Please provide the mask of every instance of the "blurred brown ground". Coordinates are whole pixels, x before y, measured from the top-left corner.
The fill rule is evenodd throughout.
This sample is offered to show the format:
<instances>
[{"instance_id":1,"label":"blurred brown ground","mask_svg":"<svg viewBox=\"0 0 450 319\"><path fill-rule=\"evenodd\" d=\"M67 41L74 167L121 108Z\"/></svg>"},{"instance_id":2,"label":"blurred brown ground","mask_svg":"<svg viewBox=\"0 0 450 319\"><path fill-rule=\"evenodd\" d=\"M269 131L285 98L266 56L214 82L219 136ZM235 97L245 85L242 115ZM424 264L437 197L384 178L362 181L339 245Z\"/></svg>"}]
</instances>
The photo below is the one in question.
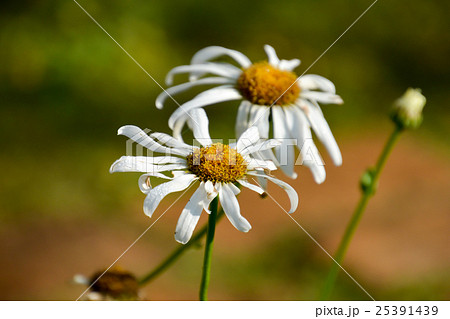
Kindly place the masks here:
<instances>
[{"instance_id":1,"label":"blurred brown ground","mask_svg":"<svg viewBox=\"0 0 450 319\"><path fill-rule=\"evenodd\" d=\"M379 190L371 202L354 237L343 266L356 279L377 298L408 298L408 294L393 296L389 294L390 288L415 286L429 282L444 281L444 289L428 297L450 298L448 287L450 210L450 172L447 153L407 132L402 138L390 158L381 178ZM75 300L85 288L70 283L76 272L88 275L111 264L173 201L177 196L164 200L151 220L144 216L141 208L144 197L136 188L136 200L130 203L130 210L107 221L80 218L61 221L46 219L0 226L0 253L2 260L0 267L0 299L5 300ZM226 220L221 221L217 228L211 281L210 298L223 300L260 299L264 300L315 299L323 281L322 277L307 285L301 280L292 282L290 273L277 273L277 265L284 257L291 258L292 273L317 259L327 269L331 260L270 198L262 199L255 193L245 189L239 197L243 215L251 222L253 229L247 234L240 233ZM386 132L372 132L346 139L340 143L344 157L344 165L337 168L327 164L327 181L321 185L315 185L307 168L298 167L299 179L290 182L300 194L300 208L292 215L330 254L334 251L348 221L359 195L356 185L362 171L374 163L383 145ZM180 212L189 197L185 196L170 209L118 263L139 275L151 269L177 245L173 238L173 232ZM196 300L201 271L202 249L192 249L170 269L144 289L145 298L153 300ZM247 261L268 253L273 254L265 259L275 270L257 269ZM268 190L285 208L288 204L287 196L273 184ZM357 292L356 299L368 299L344 274L340 280ZM266 250L287 236L290 240L273 253ZM296 246L309 245L309 253L302 257L304 249L296 250ZM260 276L246 278L254 272L260 272ZM203 215L200 224L207 220Z\"/></svg>"}]
</instances>

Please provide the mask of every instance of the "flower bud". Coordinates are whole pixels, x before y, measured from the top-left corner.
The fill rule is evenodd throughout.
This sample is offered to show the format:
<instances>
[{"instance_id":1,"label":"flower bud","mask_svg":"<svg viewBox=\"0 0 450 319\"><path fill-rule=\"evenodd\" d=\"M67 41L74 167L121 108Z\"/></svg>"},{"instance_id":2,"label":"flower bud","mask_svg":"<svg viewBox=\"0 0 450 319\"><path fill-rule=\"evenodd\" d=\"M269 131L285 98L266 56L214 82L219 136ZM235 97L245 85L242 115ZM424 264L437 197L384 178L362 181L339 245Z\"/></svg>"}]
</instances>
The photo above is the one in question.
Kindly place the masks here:
<instances>
[{"instance_id":1,"label":"flower bud","mask_svg":"<svg viewBox=\"0 0 450 319\"><path fill-rule=\"evenodd\" d=\"M408 90L398 99L394 103L391 116L393 121L398 125L403 128L416 128L421 125L422 119L422 110L426 103L426 99L424 95L421 94L421 90L419 89L408 88Z\"/></svg>"}]
</instances>

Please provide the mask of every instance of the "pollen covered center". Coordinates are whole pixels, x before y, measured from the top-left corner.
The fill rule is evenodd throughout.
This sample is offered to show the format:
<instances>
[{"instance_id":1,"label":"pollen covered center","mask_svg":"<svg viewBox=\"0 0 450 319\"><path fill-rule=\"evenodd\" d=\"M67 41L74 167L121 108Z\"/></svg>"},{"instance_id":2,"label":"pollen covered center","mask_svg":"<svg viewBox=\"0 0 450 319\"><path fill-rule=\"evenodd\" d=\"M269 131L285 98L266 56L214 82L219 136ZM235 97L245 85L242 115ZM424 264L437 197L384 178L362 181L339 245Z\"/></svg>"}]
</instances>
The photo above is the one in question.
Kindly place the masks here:
<instances>
[{"instance_id":1,"label":"pollen covered center","mask_svg":"<svg viewBox=\"0 0 450 319\"><path fill-rule=\"evenodd\" d=\"M191 154L187 156L187 161L189 170L198 176L201 181L221 182L224 183L234 182L243 177L247 171L247 164L241 154L240 154L234 149L232 149L227 145L219 143L215 143L209 146L197 149Z\"/></svg>"},{"instance_id":2,"label":"pollen covered center","mask_svg":"<svg viewBox=\"0 0 450 319\"><path fill-rule=\"evenodd\" d=\"M254 104L270 106L274 104L282 106L294 103L299 96L300 92L300 87L295 84L296 78L295 73L287 71L280 70L274 67L267 62L260 62L252 65L248 68L244 69L237 82L237 87L241 94L248 100Z\"/></svg>"}]
</instances>

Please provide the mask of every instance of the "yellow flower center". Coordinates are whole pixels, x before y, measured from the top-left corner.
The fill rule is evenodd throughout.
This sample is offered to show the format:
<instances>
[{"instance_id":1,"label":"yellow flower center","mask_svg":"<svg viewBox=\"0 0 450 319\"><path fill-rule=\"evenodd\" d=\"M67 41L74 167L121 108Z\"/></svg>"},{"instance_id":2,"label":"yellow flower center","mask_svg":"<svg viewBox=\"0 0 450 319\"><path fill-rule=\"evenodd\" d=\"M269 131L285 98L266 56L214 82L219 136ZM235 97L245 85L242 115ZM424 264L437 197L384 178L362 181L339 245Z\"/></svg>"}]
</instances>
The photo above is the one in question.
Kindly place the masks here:
<instances>
[{"instance_id":1,"label":"yellow flower center","mask_svg":"<svg viewBox=\"0 0 450 319\"><path fill-rule=\"evenodd\" d=\"M260 62L252 65L248 68L244 69L237 82L237 87L241 94L248 100L254 104L270 106L274 104L282 106L294 103L300 95L300 88L298 85L294 84L297 78L296 74L292 72L280 70L274 67L267 62Z\"/></svg>"},{"instance_id":2,"label":"yellow flower center","mask_svg":"<svg viewBox=\"0 0 450 319\"><path fill-rule=\"evenodd\" d=\"M228 145L224 145L220 143L214 143L212 145L195 150L193 153L187 156L187 161L189 170L198 176L201 181L221 182L226 183L234 182L243 177L247 171L247 164L241 154L238 153L235 149L231 149Z\"/></svg>"}]
</instances>

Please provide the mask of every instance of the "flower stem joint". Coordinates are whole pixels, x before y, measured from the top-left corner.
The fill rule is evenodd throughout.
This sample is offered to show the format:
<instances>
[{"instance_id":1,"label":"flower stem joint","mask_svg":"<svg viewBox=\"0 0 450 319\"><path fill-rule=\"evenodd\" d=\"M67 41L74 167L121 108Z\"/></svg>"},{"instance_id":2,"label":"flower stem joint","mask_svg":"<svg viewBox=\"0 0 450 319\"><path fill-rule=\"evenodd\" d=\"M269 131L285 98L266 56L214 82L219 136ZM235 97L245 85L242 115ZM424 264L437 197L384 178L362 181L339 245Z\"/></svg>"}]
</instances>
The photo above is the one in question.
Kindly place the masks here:
<instances>
[{"instance_id":1,"label":"flower stem joint","mask_svg":"<svg viewBox=\"0 0 450 319\"><path fill-rule=\"evenodd\" d=\"M375 183L374 172L374 168L370 168L365 171L361 177L360 182L360 187L363 193L367 193L370 195L374 195L378 186L378 183Z\"/></svg>"},{"instance_id":2,"label":"flower stem joint","mask_svg":"<svg viewBox=\"0 0 450 319\"><path fill-rule=\"evenodd\" d=\"M422 115L422 111L426 103L426 99L424 95L423 96L420 89L408 88L406 92L398 99L394 103L391 114L391 118L397 126L403 129L415 129L419 127L422 122L423 117Z\"/></svg>"}]
</instances>

